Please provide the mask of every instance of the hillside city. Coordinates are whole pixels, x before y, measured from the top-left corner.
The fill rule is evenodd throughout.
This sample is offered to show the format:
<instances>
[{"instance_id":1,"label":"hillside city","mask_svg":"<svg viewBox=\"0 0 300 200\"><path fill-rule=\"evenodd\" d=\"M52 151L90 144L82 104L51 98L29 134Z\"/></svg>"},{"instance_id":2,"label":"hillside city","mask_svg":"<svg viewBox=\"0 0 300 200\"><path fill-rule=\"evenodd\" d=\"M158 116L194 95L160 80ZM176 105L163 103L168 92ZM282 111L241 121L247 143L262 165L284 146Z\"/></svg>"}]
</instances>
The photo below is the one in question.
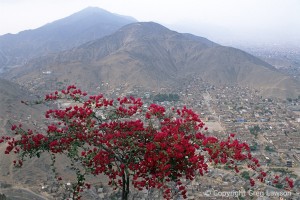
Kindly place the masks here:
<instances>
[{"instance_id":1,"label":"hillside city","mask_svg":"<svg viewBox=\"0 0 300 200\"><path fill-rule=\"evenodd\" d=\"M122 96L143 96L149 103L144 105L147 106L152 102L151 96L159 94L179 94L180 101L156 101L156 103L167 106L181 107L185 106L192 108L200 114L201 119L205 122L211 133L219 137L227 136L230 133L236 133L239 140L244 141L250 144L254 155L259 158L261 164L270 170L269 173L276 175L282 175L287 174L296 179L295 185L295 189L285 197L281 197L289 199L300 197L300 178L300 150L299 146L300 138L300 96L296 99L291 99L283 100L259 96L259 91L249 88L245 88L234 86L226 86L218 88L207 83L195 77L190 81L182 85L186 86L176 90L169 88L162 88L158 91L143 91L140 87L126 92L126 88L121 86L115 89L105 91L113 97ZM218 168L214 170L211 170L207 176L201 177L199 182L195 181L189 185L190 194L189 199L205 199L210 191L235 191L239 189L246 190L250 187L249 182L245 177L247 170L238 175L228 168ZM250 190L260 191L263 194L282 191L280 187L276 188L269 185L259 184ZM278 196L274 196L270 195L270 199L278 199ZM212 199L220 199L217 197L212 197ZM105 84L101 87L105 89Z\"/></svg>"},{"instance_id":2,"label":"hillside city","mask_svg":"<svg viewBox=\"0 0 300 200\"><path fill-rule=\"evenodd\" d=\"M182 87L177 89L165 87L150 91L145 90L141 87L128 88L125 84L115 88L111 87L109 83L100 83L94 92L102 93L111 98L116 98L122 96L127 96L142 97L146 108L152 103L156 103L168 107L181 107L186 106L196 111L209 129L208 134L212 134L218 137L226 137L231 133L235 133L238 140L245 141L249 144L254 156L258 158L261 164L272 176L279 175L283 177L286 175L295 179L295 186L293 190L289 191L284 190L280 184L274 187L269 183L258 183L254 187L250 187L249 178L253 174L249 171L244 169L238 174L228 167L216 166L210 170L206 176L199 176L192 182L185 182L188 186L188 199L218 199L222 196L235 197L241 199L255 199L268 196L269 199L278 199L279 196L285 199L300 199L300 150L299 146L300 140L300 98L283 100L274 98L264 98L260 96L258 90L247 87L230 86L218 87L212 85L196 77L192 77L182 84ZM70 182L65 183L64 187L60 186L49 177L47 181L42 183L39 188L35 188L36 192L46 194L55 198L64 198L68 196L65 189L72 186ZM86 197L93 199L106 199L114 196L118 194L107 186L105 181L98 181L91 190L85 192ZM162 194L157 191L149 191L145 190L141 192L137 191L133 191L132 196L138 199L147 199L160 198ZM37 124L37 122L32 122L30 116L28 116L28 123L32 123ZM59 106L63 106L66 102L62 101ZM43 73L42 76L50 75Z\"/></svg>"}]
</instances>

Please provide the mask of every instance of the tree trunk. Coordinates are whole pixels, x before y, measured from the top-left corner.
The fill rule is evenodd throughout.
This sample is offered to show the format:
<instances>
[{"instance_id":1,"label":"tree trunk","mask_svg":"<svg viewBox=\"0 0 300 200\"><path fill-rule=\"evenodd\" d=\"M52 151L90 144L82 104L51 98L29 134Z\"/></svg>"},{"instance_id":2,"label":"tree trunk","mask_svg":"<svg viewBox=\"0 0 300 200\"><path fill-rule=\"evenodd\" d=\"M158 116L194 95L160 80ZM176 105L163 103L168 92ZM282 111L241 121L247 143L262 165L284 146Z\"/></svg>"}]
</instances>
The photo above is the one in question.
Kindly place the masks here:
<instances>
[{"instance_id":1,"label":"tree trunk","mask_svg":"<svg viewBox=\"0 0 300 200\"><path fill-rule=\"evenodd\" d=\"M129 188L129 175L126 174L128 173L124 173L122 177L122 183L123 181L122 188L122 200L128 200Z\"/></svg>"}]
</instances>

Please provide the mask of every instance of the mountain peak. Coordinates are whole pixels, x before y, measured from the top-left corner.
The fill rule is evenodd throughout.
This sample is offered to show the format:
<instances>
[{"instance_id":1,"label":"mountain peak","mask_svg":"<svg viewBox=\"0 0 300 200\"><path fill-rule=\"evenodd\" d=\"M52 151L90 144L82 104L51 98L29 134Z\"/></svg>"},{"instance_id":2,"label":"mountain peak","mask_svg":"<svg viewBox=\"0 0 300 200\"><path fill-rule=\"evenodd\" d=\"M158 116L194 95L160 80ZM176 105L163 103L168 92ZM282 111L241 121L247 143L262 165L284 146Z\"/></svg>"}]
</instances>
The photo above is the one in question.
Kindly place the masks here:
<instances>
[{"instance_id":1,"label":"mountain peak","mask_svg":"<svg viewBox=\"0 0 300 200\"><path fill-rule=\"evenodd\" d=\"M116 37L121 38L121 37L126 38L128 38L125 40L139 40L146 41L146 40L166 42L168 41L170 42L172 41L183 40L191 42L196 42L205 46L212 46L219 45L209 40L208 39L190 34L183 34L169 29L162 25L155 22L135 22L137 23L132 23L124 26L117 31L114 35L119 35Z\"/></svg>"},{"instance_id":2,"label":"mountain peak","mask_svg":"<svg viewBox=\"0 0 300 200\"><path fill-rule=\"evenodd\" d=\"M146 33L150 34L153 33L161 32L159 33L168 32L172 32L176 33L175 31L171 31L171 30L155 22L138 22L130 24L129 24L125 26L118 30L121 31L141 31L145 34Z\"/></svg>"},{"instance_id":3,"label":"mountain peak","mask_svg":"<svg viewBox=\"0 0 300 200\"><path fill-rule=\"evenodd\" d=\"M8 68L19 65L32 58L51 53L57 52L75 47L92 40L98 39L111 34L123 26L137 21L134 18L111 13L103 9L96 7L88 7L65 18L54 21L36 29L23 31L17 34L0 36L0 71L4 68Z\"/></svg>"},{"instance_id":4,"label":"mountain peak","mask_svg":"<svg viewBox=\"0 0 300 200\"><path fill-rule=\"evenodd\" d=\"M97 7L89 6L90 7L85 7L87 8L83 9L80 11L78 12L109 12L101 8Z\"/></svg>"},{"instance_id":5,"label":"mountain peak","mask_svg":"<svg viewBox=\"0 0 300 200\"><path fill-rule=\"evenodd\" d=\"M84 9L77 12L73 14L66 18L71 18L73 19L87 17L94 17L101 18L102 21L114 21L120 23L124 21L136 22L138 21L134 18L130 16L126 16L118 14L112 13L104 9L97 7L88 7Z\"/></svg>"},{"instance_id":6,"label":"mountain peak","mask_svg":"<svg viewBox=\"0 0 300 200\"><path fill-rule=\"evenodd\" d=\"M56 24L60 23L64 24L71 23L79 23L84 26L87 22L89 25L92 21L96 24L100 22L103 24L110 23L122 24L123 25L134 22L138 21L132 17L115 14L98 7L88 7L71 15L65 18L55 21L49 24Z\"/></svg>"}]
</instances>

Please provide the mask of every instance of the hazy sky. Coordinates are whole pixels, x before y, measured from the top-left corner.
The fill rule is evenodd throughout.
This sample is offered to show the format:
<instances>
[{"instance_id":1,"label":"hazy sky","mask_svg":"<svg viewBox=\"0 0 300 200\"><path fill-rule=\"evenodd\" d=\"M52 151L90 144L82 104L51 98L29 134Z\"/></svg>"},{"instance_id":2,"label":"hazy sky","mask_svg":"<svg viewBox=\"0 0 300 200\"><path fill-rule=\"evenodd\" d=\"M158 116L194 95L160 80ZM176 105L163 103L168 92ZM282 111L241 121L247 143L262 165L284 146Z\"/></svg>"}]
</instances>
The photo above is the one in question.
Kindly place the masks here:
<instances>
[{"instance_id":1,"label":"hazy sky","mask_svg":"<svg viewBox=\"0 0 300 200\"><path fill-rule=\"evenodd\" d=\"M89 6L96 6L107 10L111 12L131 16L140 21L154 21L181 32L190 32L214 40L228 42L233 41L273 41L287 41L292 42L297 40L300 41L300 0L171 0L86 0L0 0L0 35L7 33L16 33L23 30L36 28L50 22L67 16Z\"/></svg>"}]
</instances>

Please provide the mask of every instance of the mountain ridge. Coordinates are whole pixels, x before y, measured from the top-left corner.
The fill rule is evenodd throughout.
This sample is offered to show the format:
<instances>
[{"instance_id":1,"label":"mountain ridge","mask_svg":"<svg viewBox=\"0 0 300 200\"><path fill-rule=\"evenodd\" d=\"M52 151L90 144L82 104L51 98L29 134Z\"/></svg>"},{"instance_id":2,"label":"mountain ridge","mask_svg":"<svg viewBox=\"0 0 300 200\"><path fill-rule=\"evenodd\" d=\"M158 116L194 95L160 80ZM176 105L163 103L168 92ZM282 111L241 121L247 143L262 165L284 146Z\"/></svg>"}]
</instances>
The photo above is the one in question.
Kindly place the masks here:
<instances>
[{"instance_id":1,"label":"mountain ridge","mask_svg":"<svg viewBox=\"0 0 300 200\"><path fill-rule=\"evenodd\" d=\"M67 79L71 81L87 87L102 81L109 82L114 86L126 83L131 86L136 85L142 86L147 88L173 86L180 84L180 80L190 75L196 75L200 77L204 80L217 85L227 84L234 85L248 86L262 90L262 95L273 96L283 98L297 96L299 92L299 83L289 77L283 75L272 66L265 62L243 51L230 47L221 46L204 38L187 34L183 34L170 30L159 24L152 22L137 22L124 26L112 34L96 40L90 41L77 47L59 53L38 58L32 61L23 67L15 70L8 74L7 77L14 78L22 84L29 81L34 77L38 77L42 71L52 71L55 78L60 81Z\"/></svg>"}]
</instances>

